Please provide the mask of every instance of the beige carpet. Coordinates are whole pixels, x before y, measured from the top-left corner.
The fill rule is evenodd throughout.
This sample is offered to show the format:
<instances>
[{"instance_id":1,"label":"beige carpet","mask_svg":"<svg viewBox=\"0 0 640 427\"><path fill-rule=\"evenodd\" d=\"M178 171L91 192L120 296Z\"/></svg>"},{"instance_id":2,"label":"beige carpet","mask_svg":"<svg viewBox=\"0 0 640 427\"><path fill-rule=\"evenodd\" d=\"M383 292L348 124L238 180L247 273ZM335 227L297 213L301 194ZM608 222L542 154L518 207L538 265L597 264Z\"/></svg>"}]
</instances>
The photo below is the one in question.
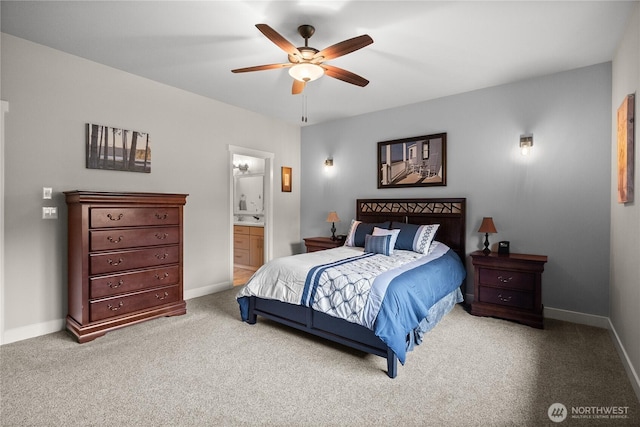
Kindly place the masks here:
<instances>
[{"instance_id":1,"label":"beige carpet","mask_svg":"<svg viewBox=\"0 0 640 427\"><path fill-rule=\"evenodd\" d=\"M1 386L0 419L3 426L93 426L120 425L135 426L280 425L422 425L445 426L640 425L640 407L607 331L548 319L544 331L506 321L471 316L457 305L411 354L393 381L385 375L386 361L380 357L363 354L261 319L254 326L240 322L235 296L237 289L230 290L188 301L186 316L159 319L109 333L94 341L79 346L64 331L0 347ZM572 409L584 412L586 408L626 408L626 418L572 418ZM549 406L561 402L570 414L563 423L552 423L548 415Z\"/></svg>"}]
</instances>

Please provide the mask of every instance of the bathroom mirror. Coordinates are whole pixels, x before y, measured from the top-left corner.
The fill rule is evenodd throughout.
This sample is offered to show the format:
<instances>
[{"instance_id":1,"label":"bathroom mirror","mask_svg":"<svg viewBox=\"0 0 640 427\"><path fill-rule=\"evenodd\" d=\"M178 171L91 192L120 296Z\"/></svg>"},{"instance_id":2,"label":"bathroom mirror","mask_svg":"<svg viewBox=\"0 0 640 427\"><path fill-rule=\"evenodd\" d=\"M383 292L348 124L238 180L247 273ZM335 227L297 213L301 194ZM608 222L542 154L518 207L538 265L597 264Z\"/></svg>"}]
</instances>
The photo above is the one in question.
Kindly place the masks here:
<instances>
[{"instance_id":1,"label":"bathroom mirror","mask_svg":"<svg viewBox=\"0 0 640 427\"><path fill-rule=\"evenodd\" d=\"M264 204L264 193L263 180L264 178L262 174L257 175L239 175L234 177L234 214L263 214Z\"/></svg>"}]
</instances>

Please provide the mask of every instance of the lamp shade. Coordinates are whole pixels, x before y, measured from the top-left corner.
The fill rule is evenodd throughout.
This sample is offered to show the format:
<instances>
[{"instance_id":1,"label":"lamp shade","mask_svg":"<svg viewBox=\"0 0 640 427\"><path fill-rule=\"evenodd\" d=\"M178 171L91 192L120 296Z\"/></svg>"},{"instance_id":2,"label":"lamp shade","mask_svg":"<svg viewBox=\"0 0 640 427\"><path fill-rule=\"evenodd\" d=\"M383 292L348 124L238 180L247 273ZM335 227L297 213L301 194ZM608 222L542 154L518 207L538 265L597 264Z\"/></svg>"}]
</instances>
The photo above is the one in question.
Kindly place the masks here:
<instances>
[{"instance_id":1,"label":"lamp shade","mask_svg":"<svg viewBox=\"0 0 640 427\"><path fill-rule=\"evenodd\" d=\"M289 69L289 74L295 79L303 82L307 82L315 80L319 78L324 75L324 69L320 66L316 64L310 63L300 63L295 65Z\"/></svg>"},{"instance_id":2,"label":"lamp shade","mask_svg":"<svg viewBox=\"0 0 640 427\"><path fill-rule=\"evenodd\" d=\"M340 219L335 211L331 211L328 215L326 221L327 222L332 222L330 223L339 222L340 220Z\"/></svg>"},{"instance_id":3,"label":"lamp shade","mask_svg":"<svg viewBox=\"0 0 640 427\"><path fill-rule=\"evenodd\" d=\"M497 233L497 231L495 225L494 225L492 217L484 217L481 224L480 229L479 227L478 232L483 233Z\"/></svg>"}]
</instances>

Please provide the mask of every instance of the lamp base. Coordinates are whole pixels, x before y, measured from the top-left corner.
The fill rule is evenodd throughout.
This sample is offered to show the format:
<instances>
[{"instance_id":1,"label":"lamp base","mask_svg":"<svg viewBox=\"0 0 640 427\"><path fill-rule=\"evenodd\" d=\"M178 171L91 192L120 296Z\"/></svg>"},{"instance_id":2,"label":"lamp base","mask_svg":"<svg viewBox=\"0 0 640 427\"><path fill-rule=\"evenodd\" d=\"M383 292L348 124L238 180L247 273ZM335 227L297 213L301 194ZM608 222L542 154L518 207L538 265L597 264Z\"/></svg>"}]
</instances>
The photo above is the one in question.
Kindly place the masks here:
<instances>
[{"instance_id":1,"label":"lamp base","mask_svg":"<svg viewBox=\"0 0 640 427\"><path fill-rule=\"evenodd\" d=\"M332 223L332 225L331 229L332 235L331 240L336 242L337 238L335 235L336 228L335 227L335 223Z\"/></svg>"},{"instance_id":2,"label":"lamp base","mask_svg":"<svg viewBox=\"0 0 640 427\"><path fill-rule=\"evenodd\" d=\"M487 255L491 253L491 251L489 248L488 233L485 233L484 249L483 250L484 255Z\"/></svg>"}]
</instances>

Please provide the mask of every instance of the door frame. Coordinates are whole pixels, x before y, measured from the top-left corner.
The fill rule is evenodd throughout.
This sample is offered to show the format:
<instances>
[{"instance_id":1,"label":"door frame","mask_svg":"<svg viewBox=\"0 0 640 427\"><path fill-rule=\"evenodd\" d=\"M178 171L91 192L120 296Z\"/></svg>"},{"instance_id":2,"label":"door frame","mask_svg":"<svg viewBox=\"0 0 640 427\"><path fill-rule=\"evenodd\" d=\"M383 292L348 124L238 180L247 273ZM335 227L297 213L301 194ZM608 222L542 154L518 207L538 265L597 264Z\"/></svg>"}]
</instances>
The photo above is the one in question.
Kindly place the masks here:
<instances>
[{"instance_id":1,"label":"door frame","mask_svg":"<svg viewBox=\"0 0 640 427\"><path fill-rule=\"evenodd\" d=\"M230 284L233 286L233 270L234 258L233 249L234 201L233 154L248 156L263 159L265 163L264 176L264 262L265 263L272 259L273 245L273 185L274 178L273 165L274 153L233 145L228 145L228 165L229 187L228 195L229 199L229 252L230 256L229 269Z\"/></svg>"}]
</instances>

